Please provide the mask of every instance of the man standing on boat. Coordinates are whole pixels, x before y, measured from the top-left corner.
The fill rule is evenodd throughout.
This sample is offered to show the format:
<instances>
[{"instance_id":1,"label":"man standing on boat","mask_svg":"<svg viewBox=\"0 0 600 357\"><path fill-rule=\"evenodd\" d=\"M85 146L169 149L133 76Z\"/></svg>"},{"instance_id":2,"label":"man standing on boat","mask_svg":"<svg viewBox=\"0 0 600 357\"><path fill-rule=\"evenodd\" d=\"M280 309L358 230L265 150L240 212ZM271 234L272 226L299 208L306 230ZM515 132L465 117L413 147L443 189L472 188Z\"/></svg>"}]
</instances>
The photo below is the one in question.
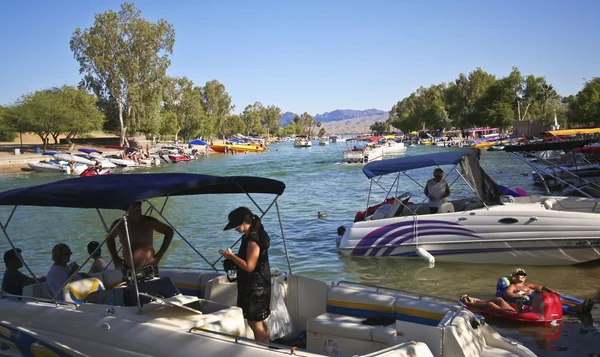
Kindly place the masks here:
<instances>
[{"instance_id":1,"label":"man standing on boat","mask_svg":"<svg viewBox=\"0 0 600 357\"><path fill-rule=\"evenodd\" d=\"M158 275L158 266L169 246L172 240L174 233L172 228L153 217L147 216L142 214L142 203L138 201L132 204L127 213L127 222L134 264L130 260L130 254L127 243L127 237L123 220L119 219L115 220L111 226L111 233L107 239L107 246L116 269L125 271L135 267L135 271L142 270L151 270L154 275ZM164 235L163 242L158 252L155 252L153 245L153 237L155 231ZM123 258L119 257L116 247L115 238L118 236L123 249Z\"/></svg>"},{"instance_id":2,"label":"man standing on boat","mask_svg":"<svg viewBox=\"0 0 600 357\"><path fill-rule=\"evenodd\" d=\"M445 201L445 198L449 196L450 192L449 186L447 182L443 177L444 171L440 168L436 168L433 173L434 178L428 180L425 186L424 193L428 198L429 202L430 213L433 214L438 212L441 206Z\"/></svg>"}]
</instances>

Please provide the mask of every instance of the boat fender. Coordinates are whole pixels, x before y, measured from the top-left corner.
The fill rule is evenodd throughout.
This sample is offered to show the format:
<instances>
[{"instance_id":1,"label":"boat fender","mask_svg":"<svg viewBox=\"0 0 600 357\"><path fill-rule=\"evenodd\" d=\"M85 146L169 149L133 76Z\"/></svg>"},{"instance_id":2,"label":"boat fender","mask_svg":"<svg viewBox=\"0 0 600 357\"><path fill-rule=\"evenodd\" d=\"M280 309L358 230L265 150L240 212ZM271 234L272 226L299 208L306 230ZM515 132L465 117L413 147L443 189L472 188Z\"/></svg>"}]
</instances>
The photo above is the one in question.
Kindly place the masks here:
<instances>
[{"instance_id":1,"label":"boat fender","mask_svg":"<svg viewBox=\"0 0 600 357\"><path fill-rule=\"evenodd\" d=\"M434 267L435 263L435 259L433 255L432 255L426 250L424 248L418 247L415 252L416 252L416 254L423 258L423 259L429 263L429 267L431 268Z\"/></svg>"}]
</instances>

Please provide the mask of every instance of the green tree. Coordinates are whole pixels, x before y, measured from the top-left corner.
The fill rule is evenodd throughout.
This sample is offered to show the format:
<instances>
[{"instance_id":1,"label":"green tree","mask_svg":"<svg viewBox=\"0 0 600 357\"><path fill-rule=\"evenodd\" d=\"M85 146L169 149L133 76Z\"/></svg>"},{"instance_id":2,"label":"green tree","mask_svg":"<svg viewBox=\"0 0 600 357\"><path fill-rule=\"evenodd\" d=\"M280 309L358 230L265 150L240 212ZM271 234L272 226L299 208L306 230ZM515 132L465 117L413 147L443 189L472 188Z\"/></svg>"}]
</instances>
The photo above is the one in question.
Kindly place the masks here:
<instances>
[{"instance_id":1,"label":"green tree","mask_svg":"<svg viewBox=\"0 0 600 357\"><path fill-rule=\"evenodd\" d=\"M140 128L145 127L143 122L149 115L153 119L159 118L157 108L161 104L158 95L162 81L170 62L168 57L172 52L175 34L172 25L162 19L155 23L141 18L139 10L132 3L123 3L118 14L111 10L101 14L96 14L93 26L84 30L77 28L69 42L75 58L80 63L80 71L84 76L81 84L92 90L105 102L116 101L121 144L127 144L126 137L128 126Z\"/></svg>"},{"instance_id":2,"label":"green tree","mask_svg":"<svg viewBox=\"0 0 600 357\"><path fill-rule=\"evenodd\" d=\"M369 127L370 131L372 132L379 133L387 131L388 125L387 123L383 122L379 122L377 121Z\"/></svg>"},{"instance_id":3,"label":"green tree","mask_svg":"<svg viewBox=\"0 0 600 357\"><path fill-rule=\"evenodd\" d=\"M227 93L223 84L216 80L213 80L206 83L202 90L202 103L206 116L201 127L201 134L206 137L216 135L221 138L226 133L227 129L225 125L227 119L230 113L234 108L231 104L231 96Z\"/></svg>"},{"instance_id":4,"label":"green tree","mask_svg":"<svg viewBox=\"0 0 600 357\"><path fill-rule=\"evenodd\" d=\"M459 127L466 128L471 126L476 102L484 95L486 91L496 80L495 76L484 71L480 68L470 72L468 78L465 74L461 73L455 81L449 84L445 92L445 97L446 109L454 127Z\"/></svg>"},{"instance_id":5,"label":"green tree","mask_svg":"<svg viewBox=\"0 0 600 357\"><path fill-rule=\"evenodd\" d=\"M14 140L17 134L15 127L10 119L10 109L2 106L0 106L0 142L9 142Z\"/></svg>"},{"instance_id":6,"label":"green tree","mask_svg":"<svg viewBox=\"0 0 600 357\"><path fill-rule=\"evenodd\" d=\"M202 123L205 118L204 110L202 104L201 90L195 89L192 81L184 77L167 77L165 81L163 100L163 109L175 115L175 128L174 132L175 140L179 140L179 133L186 140L192 139L200 131Z\"/></svg>"},{"instance_id":7,"label":"green tree","mask_svg":"<svg viewBox=\"0 0 600 357\"><path fill-rule=\"evenodd\" d=\"M572 97L566 99L567 104L568 102L568 111L567 115L568 121L571 126L577 125L582 126L600 126L600 76L586 82L582 90Z\"/></svg>"},{"instance_id":8,"label":"green tree","mask_svg":"<svg viewBox=\"0 0 600 357\"><path fill-rule=\"evenodd\" d=\"M269 135L277 135L281 127L281 119L283 115L279 107L272 105L270 105L264 108L263 121L262 126L266 128Z\"/></svg>"},{"instance_id":9,"label":"green tree","mask_svg":"<svg viewBox=\"0 0 600 357\"><path fill-rule=\"evenodd\" d=\"M13 109L14 113L13 117L19 117L24 131L35 132L42 140L45 151L50 137L54 137L57 144L59 134L65 134L69 143L73 145L71 140L76 137L101 128L104 119L102 114L95 108L96 98L83 90L67 86L60 88L55 88L39 91L24 96L19 99Z\"/></svg>"},{"instance_id":10,"label":"green tree","mask_svg":"<svg viewBox=\"0 0 600 357\"><path fill-rule=\"evenodd\" d=\"M260 135L266 132L263 127L263 117L265 112L265 108L263 106L261 102L255 102L254 104L246 106L243 112L240 116L244 123L245 129L244 131L246 135Z\"/></svg>"},{"instance_id":11,"label":"green tree","mask_svg":"<svg viewBox=\"0 0 600 357\"><path fill-rule=\"evenodd\" d=\"M225 130L224 135L227 136L245 132L246 128L246 124L240 115L234 114L228 116L225 121L225 126L224 124Z\"/></svg>"}]
</instances>

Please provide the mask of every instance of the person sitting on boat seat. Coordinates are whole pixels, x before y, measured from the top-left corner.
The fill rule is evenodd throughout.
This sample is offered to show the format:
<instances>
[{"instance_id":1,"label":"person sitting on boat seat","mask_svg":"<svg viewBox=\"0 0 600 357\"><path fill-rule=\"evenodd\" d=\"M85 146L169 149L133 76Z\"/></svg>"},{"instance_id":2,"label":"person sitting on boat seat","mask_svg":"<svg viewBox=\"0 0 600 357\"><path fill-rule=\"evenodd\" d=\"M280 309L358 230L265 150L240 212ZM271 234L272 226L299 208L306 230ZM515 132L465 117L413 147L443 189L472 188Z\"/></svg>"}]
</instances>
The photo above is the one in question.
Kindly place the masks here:
<instances>
[{"instance_id":1,"label":"person sitting on boat seat","mask_svg":"<svg viewBox=\"0 0 600 357\"><path fill-rule=\"evenodd\" d=\"M460 298L460 300L465 306L481 310L488 309L488 308L501 309L512 311L517 311L513 307L502 298L500 297L496 297L487 300L471 298L467 294L463 294Z\"/></svg>"},{"instance_id":2,"label":"person sitting on boat seat","mask_svg":"<svg viewBox=\"0 0 600 357\"><path fill-rule=\"evenodd\" d=\"M91 241L87 246L88 253L93 257L93 263L88 273L94 273L101 272L107 269L109 264L107 260L101 256L101 251L100 244L96 241Z\"/></svg>"},{"instance_id":3,"label":"person sitting on boat seat","mask_svg":"<svg viewBox=\"0 0 600 357\"><path fill-rule=\"evenodd\" d=\"M425 186L424 193L427 197L430 210L430 213L434 214L438 212L441 206L446 200L445 200L450 194L450 190L447 181L443 179L444 171L440 168L436 168L433 173L434 178L428 180Z\"/></svg>"},{"instance_id":4,"label":"person sitting on boat seat","mask_svg":"<svg viewBox=\"0 0 600 357\"><path fill-rule=\"evenodd\" d=\"M118 219L113 222L111 226L110 233L107 239L107 246L116 269L123 270L124 274L124 280L127 280L128 272L133 268L137 274L143 271L153 270L153 276L158 276L158 266L164 255L168 249L173 237L174 233L172 228L153 217L147 216L142 214L142 202L138 201L132 204L127 213L127 223L129 230L130 243L132 251L130 254L127 242L127 236L122 219ZM164 235L163 242L158 252L155 252L153 245L153 236L155 231ZM123 248L123 258L118 256L115 239L118 236ZM132 254L134 262L129 261Z\"/></svg>"},{"instance_id":5,"label":"person sitting on boat seat","mask_svg":"<svg viewBox=\"0 0 600 357\"><path fill-rule=\"evenodd\" d=\"M54 246L52 250L52 257L53 263L46 277L48 285L52 293L54 294L61 289L67 280L79 267L76 262L69 263L72 252L69 246L63 243L59 243ZM83 278L89 278L90 276L84 273L79 273L70 280L73 281L77 281ZM58 300L62 300L64 295L58 294L56 298Z\"/></svg>"},{"instance_id":6,"label":"person sitting on boat seat","mask_svg":"<svg viewBox=\"0 0 600 357\"><path fill-rule=\"evenodd\" d=\"M31 278L21 272L18 270L24 266L20 258L21 249L17 248L15 249L10 249L4 253L4 261L6 269L2 281L1 290L6 293L16 295L22 295L24 286L35 283L35 279Z\"/></svg>"},{"instance_id":7,"label":"person sitting on boat seat","mask_svg":"<svg viewBox=\"0 0 600 357\"><path fill-rule=\"evenodd\" d=\"M511 273L510 280L511 284L504 289L502 296L504 299L510 302L520 299L524 299L526 304L530 303L531 299L530 295L536 293L542 293L542 292L559 294L552 289L543 285L530 283L526 283L527 274L523 268L517 268ZM591 299L586 299L581 303L563 299L561 299L561 303L571 307L578 312L589 313L593 307L595 301Z\"/></svg>"}]
</instances>

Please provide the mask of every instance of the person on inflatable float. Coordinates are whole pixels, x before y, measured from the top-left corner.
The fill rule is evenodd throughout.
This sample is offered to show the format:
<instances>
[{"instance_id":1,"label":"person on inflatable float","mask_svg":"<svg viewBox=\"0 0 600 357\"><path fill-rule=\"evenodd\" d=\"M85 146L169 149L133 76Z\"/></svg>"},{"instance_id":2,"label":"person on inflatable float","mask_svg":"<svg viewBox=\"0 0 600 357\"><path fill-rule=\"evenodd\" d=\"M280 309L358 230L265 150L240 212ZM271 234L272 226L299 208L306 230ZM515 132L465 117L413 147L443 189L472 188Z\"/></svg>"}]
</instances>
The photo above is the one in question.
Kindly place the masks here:
<instances>
[{"instance_id":1,"label":"person on inflatable float","mask_svg":"<svg viewBox=\"0 0 600 357\"><path fill-rule=\"evenodd\" d=\"M509 302L515 302L521 298L526 304L530 304L532 298L532 294L544 292L553 293L557 293L549 287L542 285L530 283L526 283L527 274L523 268L516 268L511 274L510 276L506 276L499 279L497 285L496 296L500 297ZM579 312L589 313L593 307L593 301L589 299L584 300L582 304L562 299L561 304L571 306Z\"/></svg>"}]
</instances>

